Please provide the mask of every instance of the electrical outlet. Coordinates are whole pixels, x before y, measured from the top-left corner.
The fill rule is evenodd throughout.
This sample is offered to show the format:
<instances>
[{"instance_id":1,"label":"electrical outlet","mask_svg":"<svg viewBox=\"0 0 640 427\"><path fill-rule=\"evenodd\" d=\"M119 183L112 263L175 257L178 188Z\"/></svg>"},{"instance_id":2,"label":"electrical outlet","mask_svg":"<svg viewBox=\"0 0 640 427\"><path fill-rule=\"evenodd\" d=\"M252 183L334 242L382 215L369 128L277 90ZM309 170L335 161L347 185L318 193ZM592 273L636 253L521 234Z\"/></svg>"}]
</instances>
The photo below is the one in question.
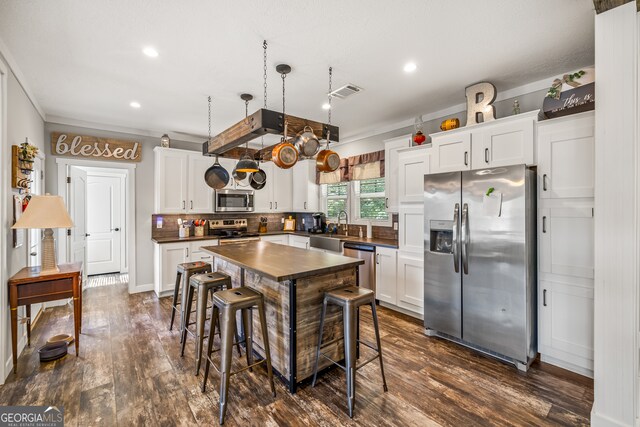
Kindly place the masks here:
<instances>
[{"instance_id":1,"label":"electrical outlet","mask_svg":"<svg viewBox=\"0 0 640 427\"><path fill-rule=\"evenodd\" d=\"M302 225L305 225L305 218L302 218Z\"/></svg>"},{"instance_id":2,"label":"electrical outlet","mask_svg":"<svg viewBox=\"0 0 640 427\"><path fill-rule=\"evenodd\" d=\"M284 224L285 220L284 216L282 219L281 217L281 224Z\"/></svg>"},{"instance_id":3,"label":"electrical outlet","mask_svg":"<svg viewBox=\"0 0 640 427\"><path fill-rule=\"evenodd\" d=\"M393 230L397 231L398 229L398 222L394 222L393 225Z\"/></svg>"},{"instance_id":4,"label":"electrical outlet","mask_svg":"<svg viewBox=\"0 0 640 427\"><path fill-rule=\"evenodd\" d=\"M162 217L158 217L156 221L156 228L160 229L163 228L163 221Z\"/></svg>"}]
</instances>

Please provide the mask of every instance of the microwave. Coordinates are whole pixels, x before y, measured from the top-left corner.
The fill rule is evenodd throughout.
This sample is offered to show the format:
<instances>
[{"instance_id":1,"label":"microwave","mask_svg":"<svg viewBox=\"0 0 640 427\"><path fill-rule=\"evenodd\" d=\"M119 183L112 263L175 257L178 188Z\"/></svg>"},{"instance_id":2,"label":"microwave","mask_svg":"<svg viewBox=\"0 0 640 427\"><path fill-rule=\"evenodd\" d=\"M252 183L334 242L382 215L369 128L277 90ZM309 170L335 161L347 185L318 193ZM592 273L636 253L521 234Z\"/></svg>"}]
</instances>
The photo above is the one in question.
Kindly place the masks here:
<instances>
[{"instance_id":1,"label":"microwave","mask_svg":"<svg viewBox=\"0 0 640 427\"><path fill-rule=\"evenodd\" d=\"M215 212L250 212L254 211L254 190L241 190L223 189L221 190L215 190L214 195L214 200Z\"/></svg>"}]
</instances>

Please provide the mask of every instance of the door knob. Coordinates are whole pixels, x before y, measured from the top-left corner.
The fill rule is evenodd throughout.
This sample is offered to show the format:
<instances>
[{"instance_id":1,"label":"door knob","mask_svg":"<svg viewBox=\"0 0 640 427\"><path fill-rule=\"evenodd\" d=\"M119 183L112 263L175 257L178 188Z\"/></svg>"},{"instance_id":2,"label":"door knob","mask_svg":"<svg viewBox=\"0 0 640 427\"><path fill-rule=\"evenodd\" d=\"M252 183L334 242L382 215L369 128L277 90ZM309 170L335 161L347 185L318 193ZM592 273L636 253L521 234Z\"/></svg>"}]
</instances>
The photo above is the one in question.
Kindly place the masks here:
<instances>
[{"instance_id":1,"label":"door knob","mask_svg":"<svg viewBox=\"0 0 640 427\"><path fill-rule=\"evenodd\" d=\"M120 228L117 227L111 231L116 231L116 232L120 231Z\"/></svg>"},{"instance_id":2,"label":"door knob","mask_svg":"<svg viewBox=\"0 0 640 427\"><path fill-rule=\"evenodd\" d=\"M37 256L37 252L32 252L31 251L30 256Z\"/></svg>"},{"instance_id":3,"label":"door knob","mask_svg":"<svg viewBox=\"0 0 640 427\"><path fill-rule=\"evenodd\" d=\"M89 237L91 235L89 233L85 233L85 237Z\"/></svg>"}]
</instances>

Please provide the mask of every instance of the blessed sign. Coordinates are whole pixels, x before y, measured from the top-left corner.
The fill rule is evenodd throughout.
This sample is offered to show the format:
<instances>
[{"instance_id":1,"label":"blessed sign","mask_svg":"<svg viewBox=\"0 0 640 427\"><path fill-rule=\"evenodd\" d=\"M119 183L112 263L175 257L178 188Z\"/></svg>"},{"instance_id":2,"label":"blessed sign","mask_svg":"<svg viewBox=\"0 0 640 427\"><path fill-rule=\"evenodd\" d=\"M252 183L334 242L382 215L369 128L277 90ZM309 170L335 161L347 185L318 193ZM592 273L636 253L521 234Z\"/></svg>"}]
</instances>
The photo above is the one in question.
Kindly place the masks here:
<instances>
[{"instance_id":1,"label":"blessed sign","mask_svg":"<svg viewBox=\"0 0 640 427\"><path fill-rule=\"evenodd\" d=\"M103 138L65 133L51 132L51 150L54 155L68 156L90 158L119 161L141 162L141 146L139 142L119 140L108 138Z\"/></svg>"}]
</instances>

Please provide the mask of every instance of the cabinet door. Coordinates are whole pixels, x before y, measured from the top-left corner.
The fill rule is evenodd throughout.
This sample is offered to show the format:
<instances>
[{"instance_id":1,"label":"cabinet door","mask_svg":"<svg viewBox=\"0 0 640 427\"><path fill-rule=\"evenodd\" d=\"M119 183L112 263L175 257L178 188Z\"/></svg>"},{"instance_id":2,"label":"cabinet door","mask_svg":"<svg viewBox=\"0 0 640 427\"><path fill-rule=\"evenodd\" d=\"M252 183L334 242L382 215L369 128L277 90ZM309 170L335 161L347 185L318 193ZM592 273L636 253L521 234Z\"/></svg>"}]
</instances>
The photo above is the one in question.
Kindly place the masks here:
<instances>
[{"instance_id":1,"label":"cabinet door","mask_svg":"<svg viewBox=\"0 0 640 427\"><path fill-rule=\"evenodd\" d=\"M156 200L155 213L160 214L185 213L187 208L187 154L182 151L168 149L155 151L156 166L155 177L155 202Z\"/></svg>"},{"instance_id":2,"label":"cabinet door","mask_svg":"<svg viewBox=\"0 0 640 427\"><path fill-rule=\"evenodd\" d=\"M317 212L319 203L319 187L316 183L316 167L315 160L301 160L292 169L293 180L292 187L292 208L294 212Z\"/></svg>"},{"instance_id":3,"label":"cabinet door","mask_svg":"<svg viewBox=\"0 0 640 427\"><path fill-rule=\"evenodd\" d=\"M540 127L538 139L538 172L540 183L538 193L540 198L589 198L594 197L594 169L595 165L594 154L594 124L593 115L571 121L545 125Z\"/></svg>"},{"instance_id":4,"label":"cabinet door","mask_svg":"<svg viewBox=\"0 0 640 427\"><path fill-rule=\"evenodd\" d=\"M261 241L271 242L272 243L284 245L289 245L289 236L286 234L283 234L279 235L273 235L261 236Z\"/></svg>"},{"instance_id":5,"label":"cabinet door","mask_svg":"<svg viewBox=\"0 0 640 427\"><path fill-rule=\"evenodd\" d=\"M398 156L398 199L400 203L422 203L424 198L424 175L430 173L430 157L431 149L426 148L404 150L400 152Z\"/></svg>"},{"instance_id":6,"label":"cabinet door","mask_svg":"<svg viewBox=\"0 0 640 427\"><path fill-rule=\"evenodd\" d=\"M261 163L260 167L265 173L267 177L265 185L261 190L254 190L254 212L259 213L266 213L273 212L273 206L274 204L272 198L273 178L274 174L273 170L275 167L272 162Z\"/></svg>"},{"instance_id":7,"label":"cabinet door","mask_svg":"<svg viewBox=\"0 0 640 427\"><path fill-rule=\"evenodd\" d=\"M572 207L570 208L548 208L539 210L538 226L539 238L539 268L541 272L592 279L594 275L594 228L593 207Z\"/></svg>"},{"instance_id":8,"label":"cabinet door","mask_svg":"<svg viewBox=\"0 0 640 427\"><path fill-rule=\"evenodd\" d=\"M213 256L210 254L202 250L201 247L206 246L217 246L219 242L216 240L207 240L205 241L198 241L190 242L188 257L190 262L201 261L213 264Z\"/></svg>"},{"instance_id":9,"label":"cabinet door","mask_svg":"<svg viewBox=\"0 0 640 427\"><path fill-rule=\"evenodd\" d=\"M176 277L177 264L188 262L189 247L189 243L180 242L178 243L169 243L161 244L161 254L160 267L161 271L160 284L160 293L171 291L173 293Z\"/></svg>"},{"instance_id":10,"label":"cabinet door","mask_svg":"<svg viewBox=\"0 0 640 427\"><path fill-rule=\"evenodd\" d=\"M446 134L433 137L432 142L432 146L431 173L435 173L457 171L471 170L471 133L468 131L459 131L453 134Z\"/></svg>"},{"instance_id":11,"label":"cabinet door","mask_svg":"<svg viewBox=\"0 0 640 427\"><path fill-rule=\"evenodd\" d=\"M397 138L388 140L385 141L385 182L386 208L387 212L398 212L398 187L399 165L399 150L403 148L407 148L411 146L411 134Z\"/></svg>"},{"instance_id":12,"label":"cabinet door","mask_svg":"<svg viewBox=\"0 0 640 427\"><path fill-rule=\"evenodd\" d=\"M398 306L417 313L423 314L424 299L423 270L423 259L411 256L406 256L398 253L398 274L397 297L397 304Z\"/></svg>"},{"instance_id":13,"label":"cabinet door","mask_svg":"<svg viewBox=\"0 0 640 427\"><path fill-rule=\"evenodd\" d=\"M272 195L274 211L279 212L288 212L292 211L292 169L284 169L274 166L273 169L273 180Z\"/></svg>"},{"instance_id":14,"label":"cabinet door","mask_svg":"<svg viewBox=\"0 0 640 427\"><path fill-rule=\"evenodd\" d=\"M487 167L496 167L523 164L529 165L534 164L534 118L528 118L521 120L503 124L488 125L481 130L472 133L472 142L471 146L472 158L471 169L479 169Z\"/></svg>"},{"instance_id":15,"label":"cabinet door","mask_svg":"<svg viewBox=\"0 0 640 427\"><path fill-rule=\"evenodd\" d=\"M310 243L310 238L308 237L292 235L289 235L289 245L293 247L296 247L304 249L309 249Z\"/></svg>"},{"instance_id":16,"label":"cabinet door","mask_svg":"<svg viewBox=\"0 0 640 427\"><path fill-rule=\"evenodd\" d=\"M397 268L397 250L383 247L376 247L376 299L395 305L397 305L397 285L398 281Z\"/></svg>"},{"instance_id":17,"label":"cabinet door","mask_svg":"<svg viewBox=\"0 0 640 427\"><path fill-rule=\"evenodd\" d=\"M206 171L214 162L213 158L203 156L199 153L188 154L188 178L187 182L188 196L188 200L187 211L191 213L213 213L214 207L213 189L206 184L204 177Z\"/></svg>"},{"instance_id":18,"label":"cabinet door","mask_svg":"<svg viewBox=\"0 0 640 427\"><path fill-rule=\"evenodd\" d=\"M539 340L541 353L589 370L593 370L594 298L593 288L541 280L539 284Z\"/></svg>"},{"instance_id":19,"label":"cabinet door","mask_svg":"<svg viewBox=\"0 0 640 427\"><path fill-rule=\"evenodd\" d=\"M401 205L399 215L399 248L401 251L422 254L424 251L424 237L423 233L424 227L424 211L422 203L413 205Z\"/></svg>"}]
</instances>

